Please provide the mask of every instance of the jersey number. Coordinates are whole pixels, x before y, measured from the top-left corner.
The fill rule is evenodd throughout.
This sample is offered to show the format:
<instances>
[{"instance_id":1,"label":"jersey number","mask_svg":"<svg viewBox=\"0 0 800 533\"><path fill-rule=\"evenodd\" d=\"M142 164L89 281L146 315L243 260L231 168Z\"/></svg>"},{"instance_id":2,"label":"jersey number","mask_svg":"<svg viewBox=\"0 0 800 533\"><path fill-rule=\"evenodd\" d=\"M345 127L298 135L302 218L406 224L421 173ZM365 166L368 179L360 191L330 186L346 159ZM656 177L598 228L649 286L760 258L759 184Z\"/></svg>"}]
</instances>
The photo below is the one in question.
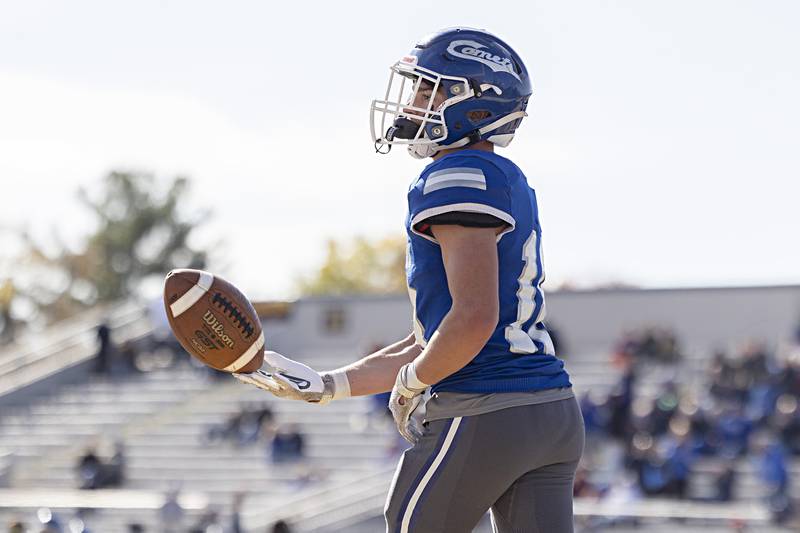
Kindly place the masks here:
<instances>
[{"instance_id":1,"label":"jersey number","mask_svg":"<svg viewBox=\"0 0 800 533\"><path fill-rule=\"evenodd\" d=\"M540 285L544 278L544 273L539 271L537 260L541 253L540 241L534 228L523 247L523 255L524 267L518 280L517 301L517 320L505 328L505 337L509 344L511 353L535 353L540 351L535 341L541 343L546 354L555 355L552 341L546 329L537 329L536 324L543 321L546 313L543 293L541 297L541 304L534 322L526 332L522 326L529 321L536 310L536 295L541 292Z\"/></svg>"}]
</instances>

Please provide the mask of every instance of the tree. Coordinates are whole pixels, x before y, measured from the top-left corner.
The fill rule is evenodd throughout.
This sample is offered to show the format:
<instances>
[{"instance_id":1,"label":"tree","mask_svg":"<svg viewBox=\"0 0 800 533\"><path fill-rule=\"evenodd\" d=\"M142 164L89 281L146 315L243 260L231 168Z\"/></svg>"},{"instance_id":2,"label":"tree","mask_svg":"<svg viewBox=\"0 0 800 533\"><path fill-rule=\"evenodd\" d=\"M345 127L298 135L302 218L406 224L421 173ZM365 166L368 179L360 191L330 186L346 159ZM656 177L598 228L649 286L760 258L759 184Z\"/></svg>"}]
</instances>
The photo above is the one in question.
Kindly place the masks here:
<instances>
[{"instance_id":1,"label":"tree","mask_svg":"<svg viewBox=\"0 0 800 533\"><path fill-rule=\"evenodd\" d=\"M65 318L87 307L100 303L118 301L134 295L144 282L154 278L162 278L170 270L177 267L204 268L208 255L189 244L190 233L209 215L206 211L190 218L184 215L180 203L189 190L189 180L184 177L173 178L160 187L152 175L142 173L113 171L104 178L96 194L84 189L79 190L80 201L91 211L97 226L76 252L59 242L53 247L47 248L23 231L17 235L23 243L22 250L17 256L0 264L10 264L11 268L0 268L0 339L7 339L15 324L43 318L49 321Z\"/></svg>"},{"instance_id":2,"label":"tree","mask_svg":"<svg viewBox=\"0 0 800 533\"><path fill-rule=\"evenodd\" d=\"M13 339L14 335L14 330L16 323L11 314L11 305L15 294L14 287L10 279L5 279L0 285L0 345Z\"/></svg>"},{"instance_id":3,"label":"tree","mask_svg":"<svg viewBox=\"0 0 800 533\"><path fill-rule=\"evenodd\" d=\"M383 294L404 292L406 288L405 265L405 239L392 237L370 241L360 236L349 242L328 241L326 259L315 274L298 282L298 288L303 295L359 294Z\"/></svg>"},{"instance_id":4,"label":"tree","mask_svg":"<svg viewBox=\"0 0 800 533\"><path fill-rule=\"evenodd\" d=\"M158 194L153 176L139 173L111 172L106 178L99 198L93 200L85 189L80 191L81 200L95 214L99 229L89 237L86 248L81 253L64 256L62 260L74 279L90 283L99 302L113 301L130 296L142 281L153 274L162 277L173 267L204 268L208 254L190 247L188 240L191 233L209 214L204 212L190 219L183 217L178 204L188 191L189 181L184 177L174 177L163 194Z\"/></svg>"}]
</instances>

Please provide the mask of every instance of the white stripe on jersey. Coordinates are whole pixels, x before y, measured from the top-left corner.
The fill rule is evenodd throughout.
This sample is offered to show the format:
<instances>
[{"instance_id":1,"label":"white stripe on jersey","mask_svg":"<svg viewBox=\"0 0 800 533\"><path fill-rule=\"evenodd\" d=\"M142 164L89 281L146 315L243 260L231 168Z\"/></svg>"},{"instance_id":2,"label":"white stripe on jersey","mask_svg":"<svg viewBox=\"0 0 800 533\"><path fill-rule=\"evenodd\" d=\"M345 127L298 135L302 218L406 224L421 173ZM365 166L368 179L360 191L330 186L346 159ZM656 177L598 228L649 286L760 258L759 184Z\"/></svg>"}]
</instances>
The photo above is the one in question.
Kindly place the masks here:
<instances>
[{"instance_id":1,"label":"white stripe on jersey","mask_svg":"<svg viewBox=\"0 0 800 533\"><path fill-rule=\"evenodd\" d=\"M474 168L450 168L439 171L433 172L426 178L423 190L423 195L445 188L456 187L465 187L486 190L486 180L482 170Z\"/></svg>"}]
</instances>

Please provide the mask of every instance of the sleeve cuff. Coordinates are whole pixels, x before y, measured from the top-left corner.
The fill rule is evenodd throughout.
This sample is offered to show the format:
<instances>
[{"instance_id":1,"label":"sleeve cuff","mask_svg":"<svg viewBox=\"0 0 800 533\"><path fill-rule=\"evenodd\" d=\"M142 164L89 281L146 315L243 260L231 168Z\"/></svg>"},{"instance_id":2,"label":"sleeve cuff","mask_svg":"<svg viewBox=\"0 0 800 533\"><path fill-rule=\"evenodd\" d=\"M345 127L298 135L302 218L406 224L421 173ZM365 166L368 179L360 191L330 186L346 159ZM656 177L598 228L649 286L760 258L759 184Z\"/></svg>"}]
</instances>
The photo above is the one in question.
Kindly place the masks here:
<instances>
[{"instance_id":1,"label":"sleeve cuff","mask_svg":"<svg viewBox=\"0 0 800 533\"><path fill-rule=\"evenodd\" d=\"M430 241L438 244L436 240L431 236L416 230L415 227L418 223L434 216L445 213L458 211L489 214L509 224L508 228L498 235L498 241L507 233L514 230L515 224L515 220L511 215L504 211L485 204L475 203L456 203L424 209L412 217L410 225L413 233Z\"/></svg>"}]
</instances>

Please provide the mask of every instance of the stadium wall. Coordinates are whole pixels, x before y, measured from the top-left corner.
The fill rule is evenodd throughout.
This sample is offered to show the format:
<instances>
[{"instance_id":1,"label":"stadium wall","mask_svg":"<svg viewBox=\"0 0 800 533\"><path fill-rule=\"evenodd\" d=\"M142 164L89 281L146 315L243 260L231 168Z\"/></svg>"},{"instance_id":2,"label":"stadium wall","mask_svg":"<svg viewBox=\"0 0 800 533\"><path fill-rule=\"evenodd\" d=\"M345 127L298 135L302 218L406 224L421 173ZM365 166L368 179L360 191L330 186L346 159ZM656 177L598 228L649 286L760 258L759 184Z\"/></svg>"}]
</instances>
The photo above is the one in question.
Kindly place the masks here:
<instances>
[{"instance_id":1,"label":"stadium wall","mask_svg":"<svg viewBox=\"0 0 800 533\"><path fill-rule=\"evenodd\" d=\"M652 326L673 328L686 349L707 350L759 338L772 344L792 337L800 323L800 286L663 289L619 289L576 291L555 291L547 294L548 322L556 328L561 338L564 356L570 351L609 350L625 329ZM287 313L275 318L266 317L263 321L268 347L291 354L310 354L317 350L356 352L354 357L367 352L375 345L390 343L403 337L411 330L409 301L405 295L385 296L346 296L305 298L294 302Z\"/></svg>"}]
</instances>

